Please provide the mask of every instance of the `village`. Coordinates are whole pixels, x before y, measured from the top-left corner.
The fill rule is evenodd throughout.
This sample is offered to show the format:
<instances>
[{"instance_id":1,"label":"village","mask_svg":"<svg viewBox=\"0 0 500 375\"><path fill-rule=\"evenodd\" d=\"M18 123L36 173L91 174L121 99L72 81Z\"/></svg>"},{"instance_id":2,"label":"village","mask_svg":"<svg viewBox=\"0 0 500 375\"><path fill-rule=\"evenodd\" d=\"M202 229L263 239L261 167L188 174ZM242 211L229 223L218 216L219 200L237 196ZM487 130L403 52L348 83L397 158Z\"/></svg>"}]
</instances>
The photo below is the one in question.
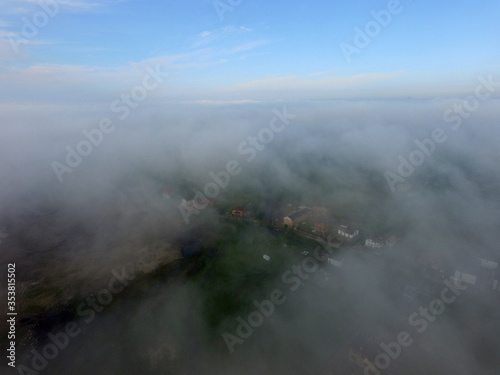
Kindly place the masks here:
<instances>
[{"instance_id":1,"label":"village","mask_svg":"<svg viewBox=\"0 0 500 375\"><path fill-rule=\"evenodd\" d=\"M500 303L500 273L498 269L499 259L488 259L479 253L471 251L470 256L450 261L437 251L427 249L412 255L406 254L403 242L405 233L384 230L378 231L366 230L360 220L333 215L328 208L317 205L308 206L290 203L278 204L270 203L265 213L259 212L247 204L233 204L237 199L227 201L224 206L208 200L205 205L215 208L222 220L244 223L251 223L270 230L284 237L300 241L319 244L328 256L327 264L330 268L321 271L318 286L324 285L324 278L328 278L340 296L344 287L342 283L345 275L357 273L356 262L371 264L373 268L386 269L394 281L391 285L386 285L386 292L394 296L396 301L394 313L398 316L395 322L389 322L396 335L398 329L412 328L412 313L427 305L438 297L445 284L456 290L467 289L461 301L487 292ZM373 329L353 320L339 335L345 335L344 344L337 348L332 360L332 366L354 375L383 373L377 364L379 359L386 354L380 344L395 339L386 333ZM437 328L428 335L417 335L413 347L414 352L434 350ZM391 366L391 370L384 373L398 373L398 369L404 368L403 360L397 360ZM183 203L200 210L203 208L194 199ZM263 256L263 262L269 262L273 256L269 253ZM304 249L301 253L305 258L311 253ZM455 304L447 308L453 309Z\"/></svg>"},{"instance_id":2,"label":"village","mask_svg":"<svg viewBox=\"0 0 500 375\"><path fill-rule=\"evenodd\" d=\"M250 221L290 236L315 241L327 249L341 249L358 255L376 262L383 262L385 253L389 251L395 252L400 251L396 245L400 242L404 234L391 232L372 232L364 230L360 224L354 220L341 218L332 214L328 208L320 206L295 205L291 203L270 207L266 215L258 215L241 205L232 206L232 208L223 210L219 207L214 206L213 201L208 200L204 206L213 206L218 210L223 218L239 221ZM473 255L451 262L446 260L442 255L429 249L411 257L405 255L400 258L408 260L405 265L403 261L393 266L407 273L410 268L418 268L423 279L432 282L441 282L448 279L458 284L466 282L479 288L500 291L500 273L498 269L499 259L488 259ZM195 199L189 201L183 200L183 204L193 208L203 209ZM332 258L328 262L339 267L340 262Z\"/></svg>"},{"instance_id":3,"label":"village","mask_svg":"<svg viewBox=\"0 0 500 375\"><path fill-rule=\"evenodd\" d=\"M364 233L359 225L349 220L340 220L334 217L327 208L318 206L306 207L308 206L301 206L295 207L290 203L285 207L276 209L266 223L270 227L283 233L309 239L317 242L325 248L342 248L347 247L354 250L367 250L369 254L382 255L383 249L394 246L397 241L397 237L393 234L377 233ZM225 213L225 217L230 217L237 220L256 220L243 207L237 207Z\"/></svg>"},{"instance_id":4,"label":"village","mask_svg":"<svg viewBox=\"0 0 500 375\"><path fill-rule=\"evenodd\" d=\"M333 216L327 208L318 206L309 207L305 206L294 207L291 203L284 208L277 211L285 214L281 217L275 217L269 220L269 224L273 229L281 231L286 234L291 233L301 237L313 240L327 248L333 248L350 250L358 254L364 254L373 259L383 260L384 250L392 248L399 242L397 235L392 233L367 233L357 224L351 221L339 219ZM498 262L478 257L472 257L461 260L459 265L455 264L447 264L439 254L433 254L426 252L414 259L423 271L424 277L431 281L440 281L446 279L450 279L457 283L466 282L472 285L477 285L483 288L500 289L499 275L495 272L498 268ZM246 219L251 220L251 216L240 206L224 214L238 220Z\"/></svg>"},{"instance_id":5,"label":"village","mask_svg":"<svg viewBox=\"0 0 500 375\"><path fill-rule=\"evenodd\" d=\"M401 284L392 285L400 296L399 310L400 318L395 326L402 327L416 325L411 311L418 311L419 306L428 304L443 289L443 285L448 285L456 290L468 289L473 299L474 293L489 293L500 301L500 274L498 270L498 262L474 256L449 264L438 254L424 252L414 259L402 257L403 261L395 263L389 268L396 274L401 274ZM285 234L315 241L328 251L328 263L338 269L339 273L352 271L343 253L359 257L369 262L384 264L386 251L398 251L398 236L393 233L366 233L356 222L335 218L327 208L318 206L294 206L288 203L285 208L280 208L269 222L270 227ZM353 374L381 374L381 368L377 366L381 359L389 355L380 344L392 339L380 332L362 327L358 327L352 331L350 339L334 358L335 368L343 368ZM416 338L415 352L433 350L436 333ZM224 214L234 220L252 220L251 215L240 206ZM416 273L420 276L420 280L405 276ZM397 373L399 367L396 363L392 369ZM309 255L306 250L303 255ZM269 260L267 254L264 259Z\"/></svg>"}]
</instances>

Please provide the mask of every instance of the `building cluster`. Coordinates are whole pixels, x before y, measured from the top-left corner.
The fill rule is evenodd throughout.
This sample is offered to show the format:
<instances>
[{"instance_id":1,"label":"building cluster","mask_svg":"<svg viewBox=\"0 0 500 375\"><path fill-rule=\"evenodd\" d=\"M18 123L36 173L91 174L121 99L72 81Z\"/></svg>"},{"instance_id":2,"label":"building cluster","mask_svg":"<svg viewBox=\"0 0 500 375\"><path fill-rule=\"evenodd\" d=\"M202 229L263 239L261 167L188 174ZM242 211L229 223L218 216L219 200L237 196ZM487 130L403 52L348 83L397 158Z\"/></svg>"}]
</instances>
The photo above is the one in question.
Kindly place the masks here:
<instances>
[{"instance_id":1,"label":"building cluster","mask_svg":"<svg viewBox=\"0 0 500 375\"><path fill-rule=\"evenodd\" d=\"M498 263L493 261L481 258L476 258L472 257L472 258L465 260L455 267L454 273L451 278L454 283L458 285L461 284L468 284L483 289L491 289L500 291L500 280L499 282L500 275L498 272Z\"/></svg>"},{"instance_id":2,"label":"building cluster","mask_svg":"<svg viewBox=\"0 0 500 375\"><path fill-rule=\"evenodd\" d=\"M316 236L318 240L324 240L330 244L349 243L354 243L361 240L361 230L356 224L338 220L331 216L326 208L322 207L308 207L302 206L283 217L283 224L286 230L292 230L296 231L300 234L307 234ZM380 235L370 235L364 238L364 247L375 249L380 249L387 246L392 246L396 241L396 237L393 235L385 237Z\"/></svg>"},{"instance_id":3,"label":"building cluster","mask_svg":"<svg viewBox=\"0 0 500 375\"><path fill-rule=\"evenodd\" d=\"M452 262L446 261L437 254L430 254L426 253L421 255L417 260L418 264L426 271L425 275L429 278L437 280L447 278L457 285L465 284L470 286L474 286L479 289L491 289L500 291L500 270L498 262L473 255L471 255L457 259Z\"/></svg>"}]
</instances>

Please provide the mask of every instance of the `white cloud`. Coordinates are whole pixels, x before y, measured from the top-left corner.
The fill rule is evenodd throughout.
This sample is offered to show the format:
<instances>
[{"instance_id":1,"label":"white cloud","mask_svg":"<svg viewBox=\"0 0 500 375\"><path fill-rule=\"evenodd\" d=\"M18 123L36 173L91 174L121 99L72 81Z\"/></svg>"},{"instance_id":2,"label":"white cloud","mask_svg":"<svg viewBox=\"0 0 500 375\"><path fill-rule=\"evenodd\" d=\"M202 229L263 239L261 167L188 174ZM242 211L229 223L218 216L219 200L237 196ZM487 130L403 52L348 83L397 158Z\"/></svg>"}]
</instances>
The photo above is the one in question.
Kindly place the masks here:
<instances>
[{"instance_id":1,"label":"white cloud","mask_svg":"<svg viewBox=\"0 0 500 375\"><path fill-rule=\"evenodd\" d=\"M236 34L241 34L248 33L252 31L252 29L242 26L238 27L230 26L221 27L213 30L206 30L199 34L199 38L195 41L193 46L196 48L205 45L219 41L226 38L230 36L232 37Z\"/></svg>"},{"instance_id":2,"label":"white cloud","mask_svg":"<svg viewBox=\"0 0 500 375\"><path fill-rule=\"evenodd\" d=\"M40 10L41 4L48 6L54 7L54 4L57 3L56 8L58 12L80 12L84 13L92 11L101 11L109 7L128 0L52 0L11 0L3 3L0 7L1 13L5 15L25 15Z\"/></svg>"}]
</instances>

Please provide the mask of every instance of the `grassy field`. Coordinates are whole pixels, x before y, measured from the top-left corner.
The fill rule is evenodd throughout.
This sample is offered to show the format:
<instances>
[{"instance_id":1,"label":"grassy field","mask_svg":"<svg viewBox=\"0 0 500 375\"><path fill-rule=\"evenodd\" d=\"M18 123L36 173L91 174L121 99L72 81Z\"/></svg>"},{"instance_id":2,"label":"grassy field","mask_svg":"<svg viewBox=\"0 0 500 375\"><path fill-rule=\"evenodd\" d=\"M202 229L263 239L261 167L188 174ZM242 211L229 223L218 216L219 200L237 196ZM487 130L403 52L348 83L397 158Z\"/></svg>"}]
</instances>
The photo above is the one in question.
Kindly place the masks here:
<instances>
[{"instance_id":1,"label":"grassy field","mask_svg":"<svg viewBox=\"0 0 500 375\"><path fill-rule=\"evenodd\" d=\"M218 334L228 328L228 324L233 324L236 317L246 315L255 308L253 304L254 299L259 301L269 297L269 293L275 288L282 285L281 276L285 270L302 257L301 252L315 244L311 241L304 243L297 238L290 237L278 232L273 232L252 222L238 221L229 224L217 244L218 256L204 259L205 265L198 274L190 280L203 291L204 299L203 303L206 321L214 334ZM271 258L268 262L263 258L265 254Z\"/></svg>"}]
</instances>

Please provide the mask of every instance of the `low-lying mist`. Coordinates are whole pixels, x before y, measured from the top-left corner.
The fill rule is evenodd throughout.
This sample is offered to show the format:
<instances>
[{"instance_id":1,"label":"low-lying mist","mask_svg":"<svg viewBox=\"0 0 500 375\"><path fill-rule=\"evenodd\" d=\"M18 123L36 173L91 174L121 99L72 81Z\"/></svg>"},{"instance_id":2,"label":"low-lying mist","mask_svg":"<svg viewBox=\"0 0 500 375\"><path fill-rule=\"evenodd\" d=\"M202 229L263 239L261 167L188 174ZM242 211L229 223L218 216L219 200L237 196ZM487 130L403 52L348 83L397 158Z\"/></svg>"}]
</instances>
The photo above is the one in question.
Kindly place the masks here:
<instances>
[{"instance_id":1,"label":"low-lying mist","mask_svg":"<svg viewBox=\"0 0 500 375\"><path fill-rule=\"evenodd\" d=\"M500 365L495 354L500 349L497 316L500 291L471 286L420 334L407 319L439 294L423 274L417 260L439 258L450 275L480 259L500 263L500 198L498 100L482 101L478 109L452 118L449 111L462 99L395 99L228 104L224 105L172 104L139 108L124 120L104 121L106 113L61 107L39 116L37 111L6 111L0 138L0 230L7 236L0 242L3 275L9 263L16 263L24 355L18 362L32 368L33 349L43 350L48 333L63 331L66 321L74 320L82 331L44 368L27 374L138 374L345 374L357 371L349 366L349 341L365 331L378 343L395 341L400 331L410 331L415 340L383 373L496 374ZM302 262L302 250L312 254L315 245L291 245L284 235L261 225L282 220L287 207L324 206L337 220L357 224L363 237L374 234L395 235L398 243L385 252L383 261L364 258L342 247L336 256L344 262L341 268L324 261L296 291L282 279L283 273ZM239 321L257 308L252 304L269 298L275 288L283 292L285 299L242 344L235 344L231 353L222 333L236 334ZM77 313L78 306L106 286L124 267L134 275L108 305L95 310L95 318ZM401 302L407 284L425 291L410 303ZM227 213L241 205L249 215L246 221L229 221ZM268 263L261 256L272 255Z\"/></svg>"}]
</instances>

